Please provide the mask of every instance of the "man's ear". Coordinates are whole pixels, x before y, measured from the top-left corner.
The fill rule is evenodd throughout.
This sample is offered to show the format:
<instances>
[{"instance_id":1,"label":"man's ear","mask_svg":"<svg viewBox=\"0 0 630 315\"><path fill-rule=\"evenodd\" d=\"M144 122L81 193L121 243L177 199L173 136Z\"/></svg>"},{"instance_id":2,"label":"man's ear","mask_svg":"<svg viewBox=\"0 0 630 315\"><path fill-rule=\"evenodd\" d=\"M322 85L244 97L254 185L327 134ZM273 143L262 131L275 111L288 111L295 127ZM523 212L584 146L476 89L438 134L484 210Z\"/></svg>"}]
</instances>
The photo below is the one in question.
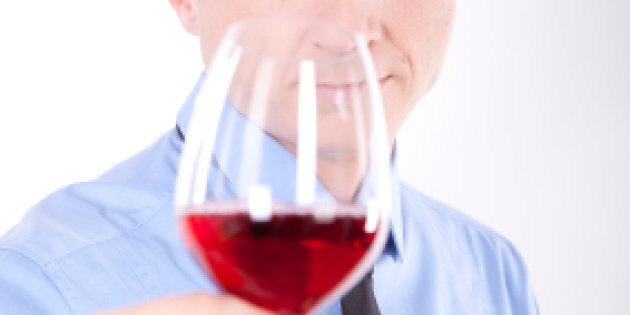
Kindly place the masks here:
<instances>
[{"instance_id":1,"label":"man's ear","mask_svg":"<svg viewBox=\"0 0 630 315\"><path fill-rule=\"evenodd\" d=\"M195 7L194 0L169 0L169 1L179 18L181 23L188 32L194 35L198 35L197 19Z\"/></svg>"}]
</instances>

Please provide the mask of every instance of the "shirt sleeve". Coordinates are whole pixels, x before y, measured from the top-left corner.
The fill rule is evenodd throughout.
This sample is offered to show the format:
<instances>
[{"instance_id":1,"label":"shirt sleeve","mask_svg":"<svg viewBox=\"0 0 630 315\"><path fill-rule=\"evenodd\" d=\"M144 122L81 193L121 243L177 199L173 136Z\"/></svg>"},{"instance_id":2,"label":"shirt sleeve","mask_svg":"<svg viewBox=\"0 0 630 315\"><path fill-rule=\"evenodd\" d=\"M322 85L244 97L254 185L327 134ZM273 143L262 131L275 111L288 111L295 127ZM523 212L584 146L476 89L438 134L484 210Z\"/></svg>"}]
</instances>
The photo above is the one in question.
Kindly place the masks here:
<instances>
[{"instance_id":1,"label":"shirt sleeve","mask_svg":"<svg viewBox=\"0 0 630 315\"><path fill-rule=\"evenodd\" d=\"M0 314L71 314L68 304L61 293L39 264L25 256L15 251L6 249L0 249Z\"/></svg>"},{"instance_id":2,"label":"shirt sleeve","mask_svg":"<svg viewBox=\"0 0 630 315\"><path fill-rule=\"evenodd\" d=\"M507 309L509 309L509 314L516 315L539 315L538 307L526 266L525 262L520 254L511 243L507 242L506 246L502 250L502 272L504 276L503 281L503 286L504 294L507 298Z\"/></svg>"}]
</instances>

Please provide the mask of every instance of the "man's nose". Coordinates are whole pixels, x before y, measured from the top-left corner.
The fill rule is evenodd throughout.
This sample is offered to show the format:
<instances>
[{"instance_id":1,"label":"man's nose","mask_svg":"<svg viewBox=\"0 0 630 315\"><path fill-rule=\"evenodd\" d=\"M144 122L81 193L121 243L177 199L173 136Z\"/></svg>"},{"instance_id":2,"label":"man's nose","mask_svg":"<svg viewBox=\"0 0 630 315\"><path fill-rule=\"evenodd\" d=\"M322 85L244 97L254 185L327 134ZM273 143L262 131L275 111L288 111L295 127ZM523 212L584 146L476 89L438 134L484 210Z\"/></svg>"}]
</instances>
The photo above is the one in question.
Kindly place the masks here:
<instances>
[{"instance_id":1,"label":"man's nose","mask_svg":"<svg viewBox=\"0 0 630 315\"><path fill-rule=\"evenodd\" d=\"M378 13L373 3L379 0L320 0L318 16L325 19L333 20L342 25L349 28L363 36L368 43L379 40L382 35L382 27ZM324 38L321 44L321 48L328 48L342 52L350 52L356 49L354 41L340 42L332 42Z\"/></svg>"},{"instance_id":2,"label":"man's nose","mask_svg":"<svg viewBox=\"0 0 630 315\"><path fill-rule=\"evenodd\" d=\"M332 19L334 19L364 36L368 42L380 39L382 31L378 14L378 9L374 3L379 1L377 0L331 0L330 11L325 14L330 14Z\"/></svg>"}]
</instances>

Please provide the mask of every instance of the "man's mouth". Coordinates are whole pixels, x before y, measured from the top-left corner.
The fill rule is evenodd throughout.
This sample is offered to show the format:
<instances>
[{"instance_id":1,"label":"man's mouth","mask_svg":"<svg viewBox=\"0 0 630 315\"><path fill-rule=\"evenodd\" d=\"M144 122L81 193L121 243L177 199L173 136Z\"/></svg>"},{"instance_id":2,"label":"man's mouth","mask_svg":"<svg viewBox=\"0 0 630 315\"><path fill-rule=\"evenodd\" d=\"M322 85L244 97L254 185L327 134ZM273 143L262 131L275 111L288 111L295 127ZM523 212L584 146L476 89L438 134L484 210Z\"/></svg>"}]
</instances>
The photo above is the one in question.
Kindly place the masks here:
<instances>
[{"instance_id":1,"label":"man's mouth","mask_svg":"<svg viewBox=\"0 0 630 315\"><path fill-rule=\"evenodd\" d=\"M316 83L316 87L317 91L327 92L331 91L335 93L355 93L362 90L364 88L366 81L359 81L357 82L350 82L334 83L328 82ZM379 78L378 82L381 87L391 79L392 75L387 75Z\"/></svg>"},{"instance_id":2,"label":"man's mouth","mask_svg":"<svg viewBox=\"0 0 630 315\"><path fill-rule=\"evenodd\" d=\"M316 86L317 95L322 96L330 95L334 95L340 93L348 95L352 93L356 93L362 90L365 84L365 80L360 82L333 83L317 83Z\"/></svg>"}]
</instances>

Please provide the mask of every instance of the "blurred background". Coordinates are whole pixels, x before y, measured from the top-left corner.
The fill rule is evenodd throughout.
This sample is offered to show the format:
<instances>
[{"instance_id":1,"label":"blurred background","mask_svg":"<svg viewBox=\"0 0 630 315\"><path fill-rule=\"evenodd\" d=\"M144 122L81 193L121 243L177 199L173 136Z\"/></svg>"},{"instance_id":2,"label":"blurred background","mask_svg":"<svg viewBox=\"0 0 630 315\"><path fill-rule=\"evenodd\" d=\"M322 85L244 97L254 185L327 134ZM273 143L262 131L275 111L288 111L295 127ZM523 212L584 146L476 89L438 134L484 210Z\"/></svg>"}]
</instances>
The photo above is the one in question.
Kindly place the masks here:
<instances>
[{"instance_id":1,"label":"blurred background","mask_svg":"<svg viewBox=\"0 0 630 315\"><path fill-rule=\"evenodd\" d=\"M518 0L514 1L459 1L454 35L441 80L414 111L399 137L400 174L416 188L466 213L513 240L527 261L542 314L627 314L626 303L630 296L630 159L630 2L618 0ZM73 182L89 180L150 144L174 125L175 115L201 70L195 39L182 31L166 0L108 1L1 1L0 6L0 189L4 206L0 210L0 235L14 225L28 208L53 191Z\"/></svg>"}]
</instances>

